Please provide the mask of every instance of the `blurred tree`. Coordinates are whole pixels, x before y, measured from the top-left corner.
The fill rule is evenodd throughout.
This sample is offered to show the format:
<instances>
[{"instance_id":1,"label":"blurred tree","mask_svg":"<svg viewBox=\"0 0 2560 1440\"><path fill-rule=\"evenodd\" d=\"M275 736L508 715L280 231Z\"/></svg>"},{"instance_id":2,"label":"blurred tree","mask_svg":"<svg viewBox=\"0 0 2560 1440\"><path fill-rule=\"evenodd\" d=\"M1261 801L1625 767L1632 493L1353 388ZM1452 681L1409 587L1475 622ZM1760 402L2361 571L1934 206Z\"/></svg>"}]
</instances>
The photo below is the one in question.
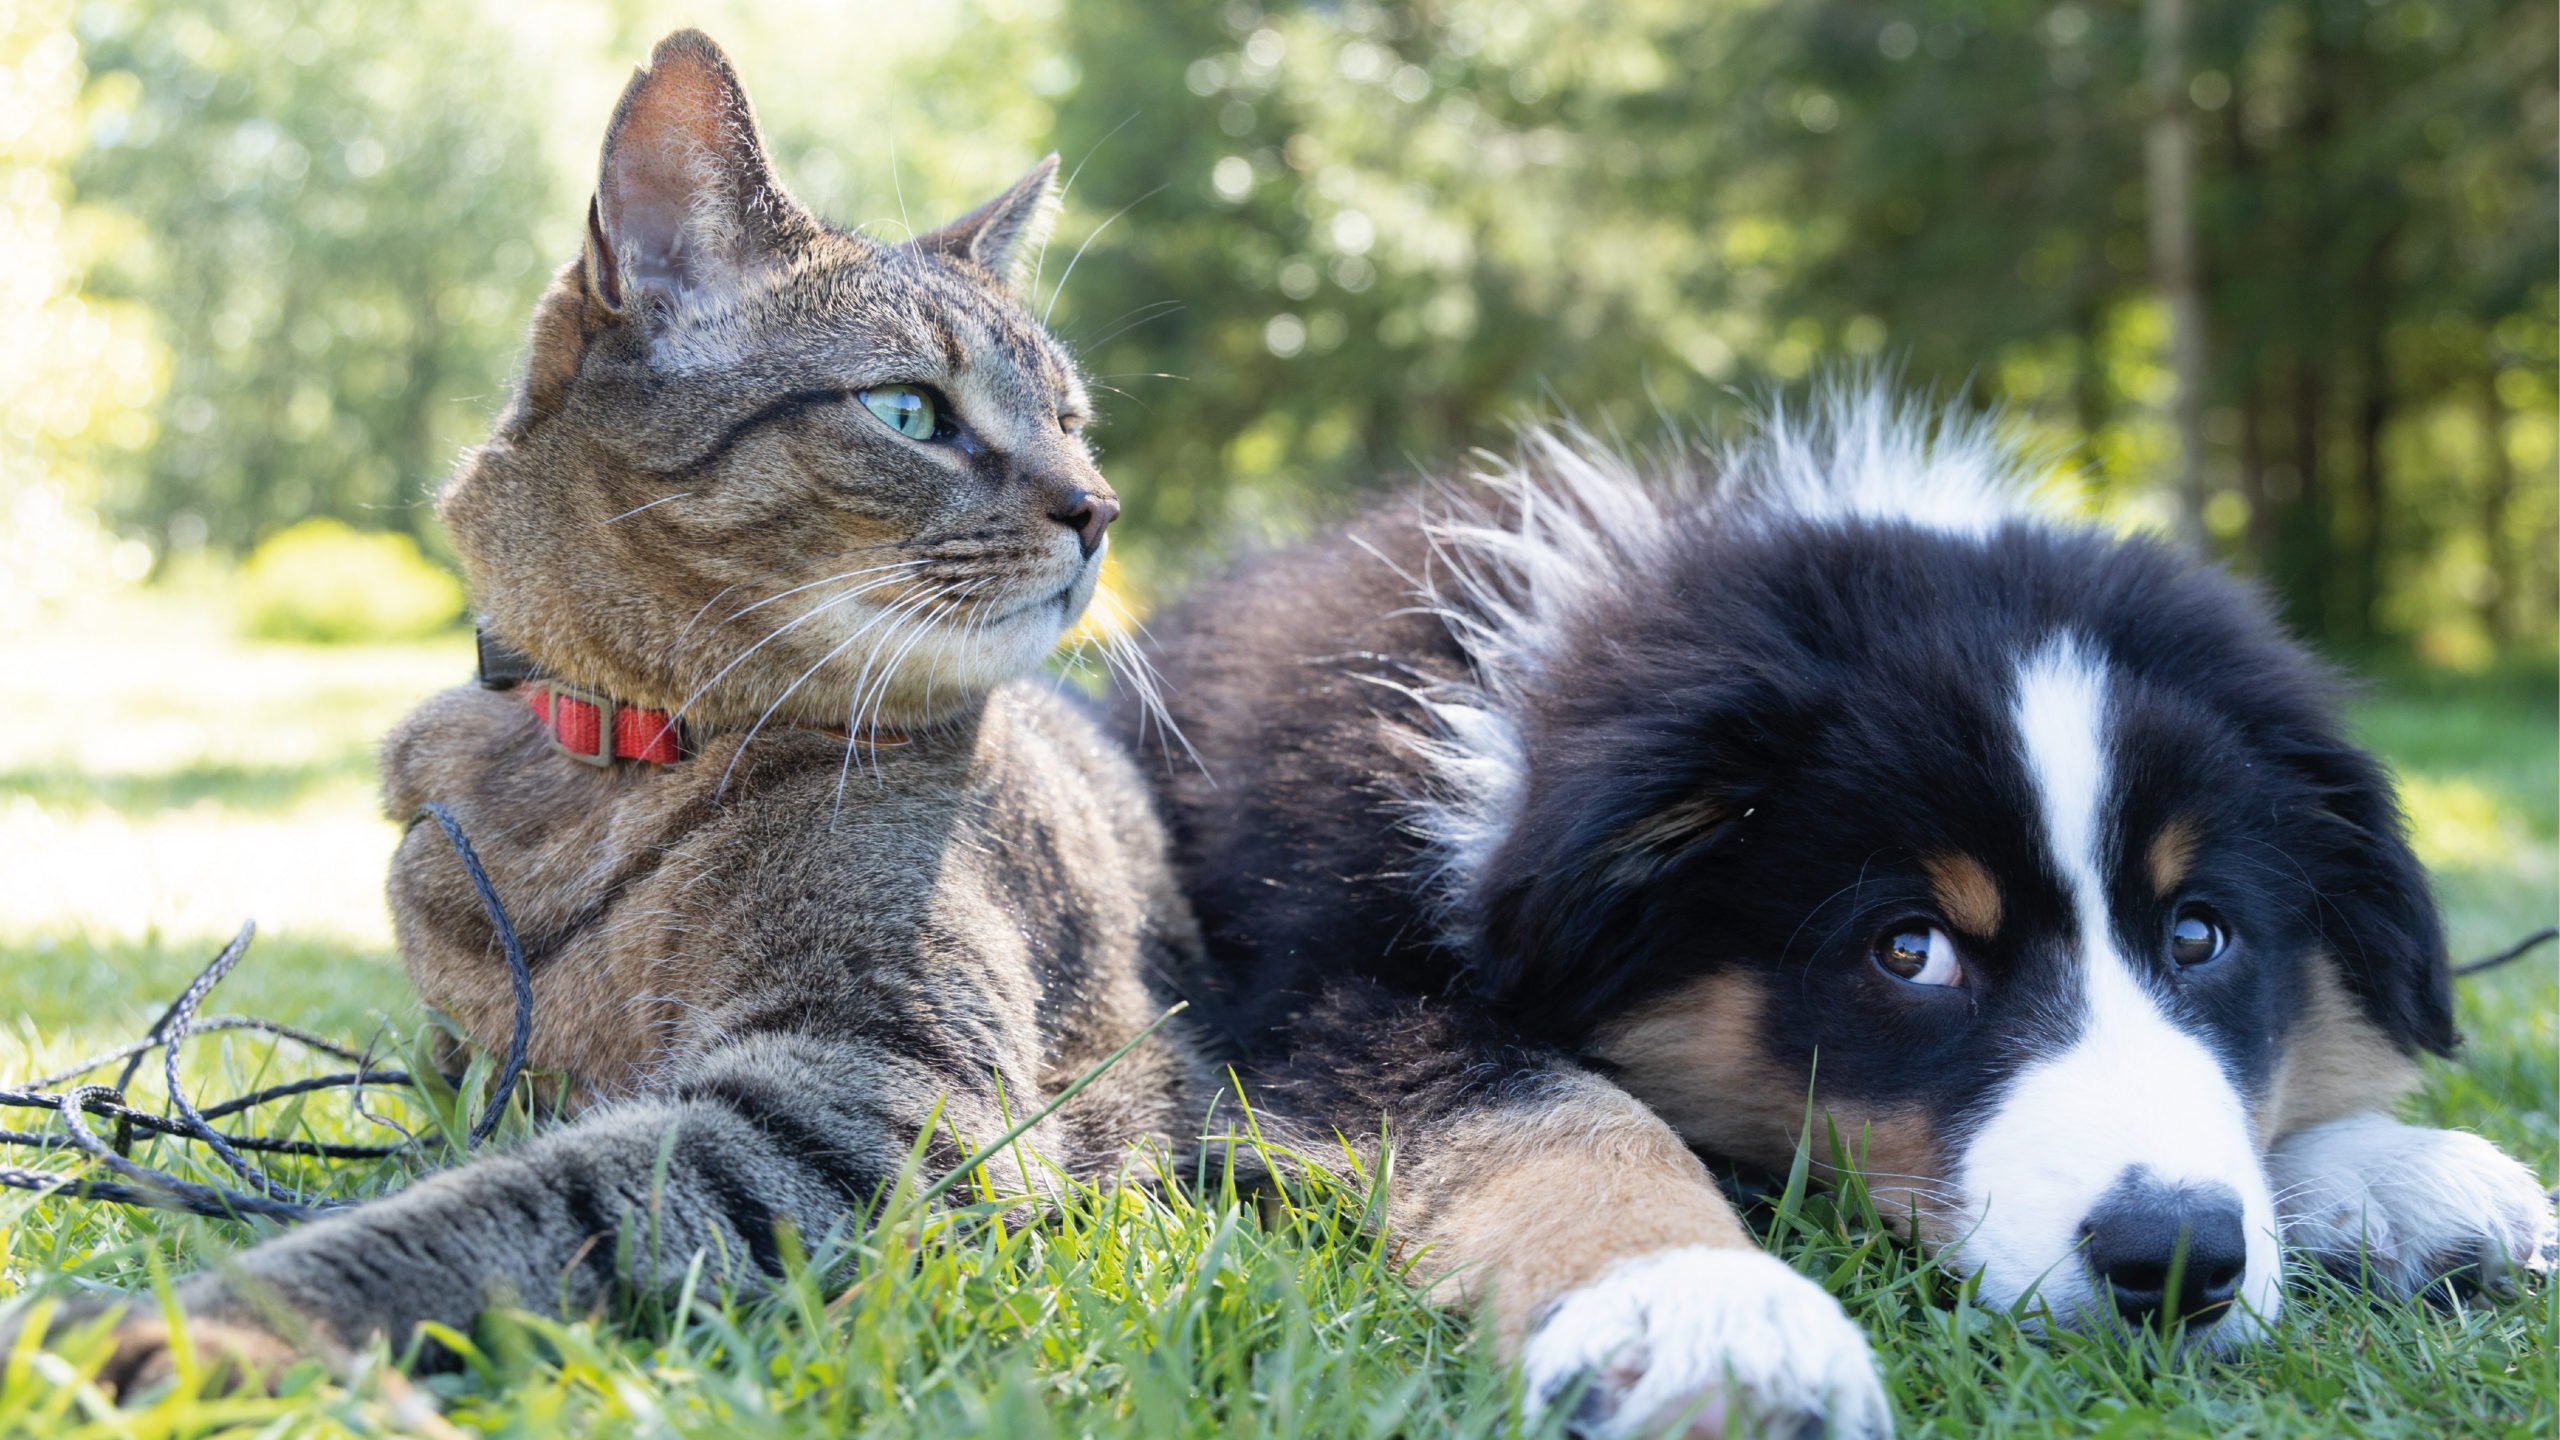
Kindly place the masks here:
<instances>
[{"instance_id":1,"label":"blurred tree","mask_svg":"<svg viewBox=\"0 0 2560 1440\"><path fill-rule=\"evenodd\" d=\"M923 9L877 0L493 0L455 20L417 0L99 0L78 9L87 147L73 169L82 203L127 217L93 258L89 288L148 306L173 364L156 425L111 497L128 520L233 547L312 512L417 529L425 495L501 394L532 292L573 247L602 115L647 41L674 23L705 23L738 55L789 179L821 210L890 238L981 199L1054 142L1076 178L1034 302L1083 353L1110 403L1105 462L1132 497L1130 558L1176 572L1241 536L1285 534L1414 464L1440 469L1520 416L1557 411L1642 442L1671 425L1720 427L1743 402L1828 364L1892 362L1910 383L2003 407L2127 521L2167 522L2172 479L2192 474L2209 540L2267 576L2300 624L2345 646L2409 642L2438 659L2477 662L2497 644L2551 640L2560 556L2560 246L2553 223L2560 89L2552 9L2513 0L2187 0L2184 64L2146 70L2142 7L2071 0L1823 0L1699 6L1684 0L987 0ZM2175 325L2148 239L2145 133L2184 141L2199 325ZM2173 365L2176 333L2207 340Z\"/></svg>"},{"instance_id":2,"label":"blurred tree","mask_svg":"<svg viewBox=\"0 0 2560 1440\"><path fill-rule=\"evenodd\" d=\"M154 444L112 494L116 509L184 548L209 541L232 548L309 514L335 515L373 528L424 529L424 501L458 450L482 435L503 388L533 287L552 262L528 243L550 176L536 163L528 68L481 27L447 23L444 7L421 0L215 0L179 5L100 0L78 12L89 77L89 148L73 172L83 201L133 217L129 241L93 261L91 288L148 304L172 361Z\"/></svg>"},{"instance_id":3,"label":"blurred tree","mask_svg":"<svg viewBox=\"0 0 2560 1440\"><path fill-rule=\"evenodd\" d=\"M2211 341L2198 403L2206 431L2203 520L2222 545L2269 577L2298 624L2347 646L2414 639L2444 659L2481 657L2487 638L2551 634L2554 586L2553 314L2560 37L2551 7L2490 0L2233 0L2195 12L2182 122L2194 163L2196 254ZM1838 102L1837 123L1775 132L1759 163L1800 175L1827 242L1769 301L1777 312L1876 316L1923 377L1975 372L1977 388L2047 426L2114 489L2161 484L2178 468L2169 321L2142 232L2150 216L2136 141L2155 106L2143 83L2138 16L2121 6L1833 1L1769 11L1768 64Z\"/></svg>"},{"instance_id":4,"label":"blurred tree","mask_svg":"<svg viewBox=\"0 0 2560 1440\"><path fill-rule=\"evenodd\" d=\"M1718 386L1761 370L1801 376L1815 349L1808 337L1771 329L1758 295L1798 242L1783 196L1728 189L1761 126L1748 69L1723 63L1750 14L1676 3L1357 3L1264 9L1241 1L1219 8L1161 3L1071 5L1065 35L1086 82L1060 103L1060 144L1085 170L1083 216L1126 202L1132 210L1080 263L1060 305L1068 333L1127 397L1102 437L1114 465L1146 498L1139 525L1196 537L1293 528L1310 498L1341 495L1501 436L1507 421L1561 407L1592 426L1641 436L1729 405Z\"/></svg>"},{"instance_id":5,"label":"blurred tree","mask_svg":"<svg viewBox=\"0 0 2560 1440\"><path fill-rule=\"evenodd\" d=\"M0 337L0 495L0 634L12 631L99 580L130 583L149 569L150 550L102 531L96 511L99 460L143 449L153 438L146 412L157 378L157 356L148 339L147 316L83 293L81 261L95 217L77 212L67 171L82 142L76 99L83 78L69 0L22 0L0 11Z\"/></svg>"}]
</instances>

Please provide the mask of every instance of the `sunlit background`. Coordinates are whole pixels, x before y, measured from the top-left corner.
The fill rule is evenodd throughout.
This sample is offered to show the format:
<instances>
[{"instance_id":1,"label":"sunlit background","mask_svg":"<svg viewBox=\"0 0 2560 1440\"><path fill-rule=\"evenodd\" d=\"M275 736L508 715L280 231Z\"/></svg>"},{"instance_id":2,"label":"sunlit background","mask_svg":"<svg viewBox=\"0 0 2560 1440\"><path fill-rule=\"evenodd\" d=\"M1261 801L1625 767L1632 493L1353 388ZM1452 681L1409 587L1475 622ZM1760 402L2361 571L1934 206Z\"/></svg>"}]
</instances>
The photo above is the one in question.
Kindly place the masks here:
<instances>
[{"instance_id":1,"label":"sunlit background","mask_svg":"<svg viewBox=\"0 0 2560 1440\"><path fill-rule=\"evenodd\" d=\"M1054 147L1075 179L1033 299L1104 387L1104 468L1131 503L1115 550L1136 603L1157 605L1224 549L1300 532L1372 488L1559 410L1642 443L1678 426L1726 433L1755 400L1830 367L1889 365L1910 385L1993 407L2121 521L2183 526L2270 587L2307 636L2387 683L2367 718L2408 777L2424 844L2466 906L2466 945L2549 919L2554 866L2555 376L2556 27L2548 0L2216 0L2164 45L2150 2L1446 0L1407 4L988 0L968 4L538 0L13 0L0 8L0 653L0 954L89 956L80 966L1 966L0 1012L51 1016L187 962L244 913L319 954L370 956L349 1005L395 997L378 886L391 828L372 814L369 744L401 709L469 664L432 491L502 403L534 295L576 245L604 119L632 66L666 28L700 23L733 51L790 183L822 214L895 238L985 199Z\"/></svg>"}]
</instances>

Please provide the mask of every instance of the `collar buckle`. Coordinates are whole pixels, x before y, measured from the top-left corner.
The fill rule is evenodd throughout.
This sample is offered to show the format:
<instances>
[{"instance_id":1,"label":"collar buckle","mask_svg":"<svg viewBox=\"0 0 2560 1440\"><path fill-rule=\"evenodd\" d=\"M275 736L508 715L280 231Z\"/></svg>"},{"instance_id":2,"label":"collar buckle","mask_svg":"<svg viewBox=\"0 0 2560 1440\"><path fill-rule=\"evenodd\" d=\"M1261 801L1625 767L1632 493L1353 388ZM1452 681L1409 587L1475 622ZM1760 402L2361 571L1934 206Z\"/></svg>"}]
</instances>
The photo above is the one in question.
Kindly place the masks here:
<instances>
[{"instance_id":1,"label":"collar buckle","mask_svg":"<svg viewBox=\"0 0 2560 1440\"><path fill-rule=\"evenodd\" d=\"M545 728L553 749L573 760L598 769L612 770L617 758L617 737L618 703L610 695L545 679L550 711ZM566 737L575 728L582 729L567 706L582 705L592 708L596 748L590 753L572 748Z\"/></svg>"}]
</instances>

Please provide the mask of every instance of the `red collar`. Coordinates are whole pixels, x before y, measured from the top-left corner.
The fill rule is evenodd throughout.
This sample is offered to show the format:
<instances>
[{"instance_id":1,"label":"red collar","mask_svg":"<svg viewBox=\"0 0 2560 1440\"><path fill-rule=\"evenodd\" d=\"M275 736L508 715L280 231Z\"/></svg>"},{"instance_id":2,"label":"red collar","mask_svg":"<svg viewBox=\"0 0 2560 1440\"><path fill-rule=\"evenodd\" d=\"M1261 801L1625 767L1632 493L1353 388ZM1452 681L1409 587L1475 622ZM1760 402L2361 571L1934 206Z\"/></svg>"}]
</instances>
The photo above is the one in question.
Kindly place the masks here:
<instances>
[{"instance_id":1,"label":"red collar","mask_svg":"<svg viewBox=\"0 0 2560 1440\"><path fill-rule=\"evenodd\" d=\"M478 632L480 682L486 689L521 689L554 750L583 764L608 769L619 759L669 765L690 757L696 749L691 728L672 712L624 703L600 692L568 685L544 673L536 663L483 629ZM875 727L864 732L862 743L873 750L907 744L903 735ZM843 727L794 725L850 741L851 733Z\"/></svg>"},{"instance_id":2,"label":"red collar","mask_svg":"<svg viewBox=\"0 0 2560 1440\"><path fill-rule=\"evenodd\" d=\"M570 758L600 768L609 768L620 758L661 764L674 763L686 757L682 725L670 712L621 704L611 697L545 679L523 685L532 711L544 727L554 748Z\"/></svg>"}]
</instances>

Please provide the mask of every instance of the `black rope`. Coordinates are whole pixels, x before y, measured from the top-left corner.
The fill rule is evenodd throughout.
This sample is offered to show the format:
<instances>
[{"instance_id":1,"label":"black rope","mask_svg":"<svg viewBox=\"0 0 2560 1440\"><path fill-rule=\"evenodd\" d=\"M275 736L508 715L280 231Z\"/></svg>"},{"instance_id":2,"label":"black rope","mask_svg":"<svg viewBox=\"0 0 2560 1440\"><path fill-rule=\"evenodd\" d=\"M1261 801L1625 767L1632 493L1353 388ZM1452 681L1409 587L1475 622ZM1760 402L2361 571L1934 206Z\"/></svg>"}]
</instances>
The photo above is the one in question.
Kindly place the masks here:
<instances>
[{"instance_id":1,"label":"black rope","mask_svg":"<svg viewBox=\"0 0 2560 1440\"><path fill-rule=\"evenodd\" d=\"M443 805L430 802L422 804L419 812L435 820L455 850L501 942L512 980L515 1015L508 1055L489 1105L469 1133L469 1143L474 1147L496 1129L526 1063L529 1046L533 999L529 971L517 934L489 878L460 825Z\"/></svg>"},{"instance_id":2,"label":"black rope","mask_svg":"<svg viewBox=\"0 0 2560 1440\"><path fill-rule=\"evenodd\" d=\"M252 1030L274 1035L345 1061L360 1062L363 1054L301 1028L251 1016L222 1015L202 1018L191 1025L189 1034L196 1036L231 1030ZM149 1052L159 1046L156 1028L148 1037L95 1055L59 1070L21 1082L29 1087L40 1087L61 1084L97 1070L113 1062Z\"/></svg>"},{"instance_id":3,"label":"black rope","mask_svg":"<svg viewBox=\"0 0 2560 1440\"><path fill-rule=\"evenodd\" d=\"M397 1145L357 1145L239 1134L216 1130L211 1122L294 1096L334 1089L415 1086L418 1079L406 1071L374 1068L365 1053L290 1025L241 1015L197 1018L196 1011L245 955L256 929L250 923L209 962L138 1040L0 1091L0 1108L47 1110L62 1118L58 1134L0 1129L0 1146L77 1150L120 1177L115 1181L0 1164L0 1187L220 1218L258 1217L294 1223L352 1202L300 1194L245 1158L252 1153L332 1160L389 1158L418 1145L416 1138ZM198 1110L179 1082L179 1051L191 1036L243 1029L269 1034L357 1066L350 1071L286 1081ZM459 825L441 805L427 804L419 813L437 821L465 869L501 944L513 983L515 1014L509 1050L487 1105L462 1142L466 1153L484 1141L503 1119L527 1065L533 995L523 948L490 879ZM179 1180L130 1159L131 1137L136 1133L208 1146L251 1190ZM145 1056L162 1051L165 1082L175 1117L150 1113L125 1103ZM125 1062L114 1085L82 1084L58 1093L50 1089L119 1061ZM91 1116L115 1121L112 1141L88 1123Z\"/></svg>"},{"instance_id":4,"label":"black rope","mask_svg":"<svg viewBox=\"0 0 2560 1440\"><path fill-rule=\"evenodd\" d=\"M266 1198L311 1211L327 1207L330 1202L306 1195L281 1183L250 1162L213 1128L186 1095L179 1074L183 1046L193 1015L207 994L237 965L255 935L255 922L246 922L236 937L196 977L162 1017L165 1092L190 1138L206 1144L224 1164Z\"/></svg>"},{"instance_id":5,"label":"black rope","mask_svg":"<svg viewBox=\"0 0 2560 1440\"><path fill-rule=\"evenodd\" d=\"M2453 973L2458 977L2467 977L2485 972L2515 961L2543 945L2560 938L2560 927L2547 927L2532 934L2505 950L2455 967Z\"/></svg>"}]
</instances>

